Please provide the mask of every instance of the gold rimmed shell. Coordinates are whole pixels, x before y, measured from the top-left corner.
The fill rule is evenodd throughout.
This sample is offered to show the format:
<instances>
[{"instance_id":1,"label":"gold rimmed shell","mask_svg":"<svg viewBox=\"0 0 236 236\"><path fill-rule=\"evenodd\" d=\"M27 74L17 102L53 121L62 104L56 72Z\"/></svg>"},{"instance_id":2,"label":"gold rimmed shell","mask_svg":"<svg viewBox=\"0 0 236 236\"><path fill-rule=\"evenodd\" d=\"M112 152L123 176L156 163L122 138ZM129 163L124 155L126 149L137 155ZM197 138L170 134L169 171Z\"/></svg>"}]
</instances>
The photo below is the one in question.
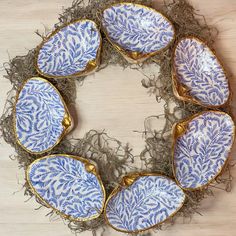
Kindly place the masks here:
<instances>
[{"instance_id":1,"label":"gold rimmed shell","mask_svg":"<svg viewBox=\"0 0 236 236\"><path fill-rule=\"evenodd\" d=\"M173 39L163 48L154 52L147 53L143 53L136 51L131 51L123 49L120 45L114 42L109 36L109 34L104 26L102 24L102 30L104 33L106 37L111 44L127 61L131 63L141 63L147 59L160 53L164 51L169 48L172 43L174 42L175 38L175 30L173 25L171 21L164 15L158 11L153 8L143 5L135 3L121 2L113 4L112 4L108 7L107 7L103 10L102 15L103 17L104 12L110 8L115 6L124 5L138 6L139 7L158 14L162 16L171 26L173 33Z\"/></svg>"},{"instance_id":2,"label":"gold rimmed shell","mask_svg":"<svg viewBox=\"0 0 236 236\"><path fill-rule=\"evenodd\" d=\"M27 168L26 173L25 171L26 176L26 180L30 187L32 193L49 208L53 209L54 212L58 215L67 220L74 221L87 221L92 220L97 218L102 214L105 204L106 196L106 192L100 176L94 163L88 161L87 159L77 156L65 154L54 154L52 155L44 156L44 157L37 159L30 164ZM91 217L85 218L75 218L60 211L54 207L49 204L46 200L42 198L31 183L30 178L30 171L32 166L36 163L44 159L53 158L57 157L60 158L59 156L70 158L83 163L85 167L85 169L88 173L92 173L98 180L104 196L102 204L102 210L95 215Z\"/></svg>"},{"instance_id":3,"label":"gold rimmed shell","mask_svg":"<svg viewBox=\"0 0 236 236\"><path fill-rule=\"evenodd\" d=\"M122 179L119 186L116 187L111 193L107 199L107 200L104 207L104 216L107 224L111 227L117 231L125 233L141 233L148 230L152 229L158 226L159 225L161 225L167 221L171 218L183 207L185 202L186 196L184 192L175 182L176 181L162 174L154 173L140 172L136 172L125 176ZM117 228L110 223L108 217L107 219L106 210L107 206L110 200L114 197L124 188L126 189L127 188L134 184L136 180L137 180L141 177L145 177L143 176L158 176L166 178L167 180L171 180L172 182L176 184L176 185L182 192L184 197L182 202L181 205L177 208L175 212L174 212L170 215L164 220L159 223L158 223L147 228L141 230L131 231L127 231Z\"/></svg>"},{"instance_id":4,"label":"gold rimmed shell","mask_svg":"<svg viewBox=\"0 0 236 236\"><path fill-rule=\"evenodd\" d=\"M99 30L95 22L91 20L87 19L79 19L66 24L58 28L50 34L50 35L43 39L42 43L37 47L36 52L35 63L35 67L38 73L44 77L49 78L63 79L64 78L76 78L82 76L88 75L96 70L100 64L100 57L102 45L102 38ZM82 71L80 71L71 75L61 76L51 75L47 74L42 71L41 70L38 65L38 59L40 52L41 49L44 45L46 43L54 36L58 33L63 29L67 27L76 23L81 23L84 22L92 22L97 31L99 35L100 40L98 49L96 54L96 58L95 59L88 62L84 70Z\"/></svg>"},{"instance_id":5,"label":"gold rimmed shell","mask_svg":"<svg viewBox=\"0 0 236 236\"><path fill-rule=\"evenodd\" d=\"M231 117L226 113L221 111L217 111L209 110L208 111L204 111L197 113L192 116L185 119L173 125L172 130L172 168L174 177L176 182L178 186L184 190L189 191L203 190L204 189L215 180L219 177L227 165L229 160L231 151L233 147L233 144L235 140L235 136L236 128L234 122ZM221 168L217 173L216 171L215 177L210 180L206 184L196 188L186 188L182 186L178 179L176 175L175 156L175 148L177 139L182 136L186 133L188 129L188 125L191 121L204 114L206 113L211 113L222 114L230 117L232 121L233 133L233 141L228 151L228 156L225 161Z\"/></svg>"},{"instance_id":6,"label":"gold rimmed shell","mask_svg":"<svg viewBox=\"0 0 236 236\"><path fill-rule=\"evenodd\" d=\"M231 101L232 95L230 85L230 84L227 78L227 73L225 68L222 62L216 54L215 50L206 42L203 40L193 35L188 35L186 36L181 38L176 42L173 50L172 59L172 82L173 92L176 98L182 101L186 102L190 102L207 108L214 109L220 108L220 107L229 105L230 99ZM192 39L196 40L199 44L205 45L208 49L210 51L208 52L213 54L223 71L228 84L229 94L228 98L224 104L213 106L215 105L208 105L204 104L199 100L191 96L189 92L191 88L189 88L180 82L177 75L175 63L175 56L177 48L177 47L181 41L186 39Z\"/></svg>"},{"instance_id":7,"label":"gold rimmed shell","mask_svg":"<svg viewBox=\"0 0 236 236\"><path fill-rule=\"evenodd\" d=\"M65 135L69 133L73 128L74 125L72 117L63 98L58 90L52 83L45 79L40 77L33 77L29 79L28 79L23 83L16 96L16 98L13 109L13 124L14 134L17 142L20 147L26 151L31 154L39 155L47 152L51 150L57 145L58 145ZM64 127L63 131L58 139L53 146L43 151L38 152L34 152L28 149L23 145L22 144L18 137L17 133L16 122L16 107L19 97L20 94L24 87L28 82L28 81L33 80L31 79L42 81L49 84L55 91L59 96L64 106L65 113L64 117L62 121L62 126Z\"/></svg>"}]
</instances>

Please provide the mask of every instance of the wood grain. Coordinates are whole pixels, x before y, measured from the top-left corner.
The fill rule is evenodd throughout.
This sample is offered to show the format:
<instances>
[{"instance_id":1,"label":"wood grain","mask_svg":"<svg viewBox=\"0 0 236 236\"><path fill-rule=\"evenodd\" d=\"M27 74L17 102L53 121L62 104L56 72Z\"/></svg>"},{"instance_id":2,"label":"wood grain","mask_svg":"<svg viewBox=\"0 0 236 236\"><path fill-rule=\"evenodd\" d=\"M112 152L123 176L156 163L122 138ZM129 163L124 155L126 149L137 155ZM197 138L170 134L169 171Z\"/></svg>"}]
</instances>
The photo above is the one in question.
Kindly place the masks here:
<instances>
[{"instance_id":1,"label":"wood grain","mask_svg":"<svg viewBox=\"0 0 236 236\"><path fill-rule=\"evenodd\" d=\"M139 73L128 70L124 72L119 68L112 67L100 73L87 78L83 86L78 88L77 106L79 123L73 134L76 137L81 137L91 128L108 130L110 135L116 137L124 142L130 142L136 154L143 148L144 143L141 135L133 130L143 130L143 119L150 115L160 114L162 110L162 104L157 104L154 98L147 95L140 82L142 77ZM38 207L34 200L26 201L21 188L24 181L24 172L18 169L17 162L9 160L9 155L14 154L14 150L1 140L0 177L0 235L23 236L50 236L54 235L61 236L71 235L69 230L60 219L50 219L44 215L49 211L43 208L37 211L33 210ZM67 7L71 5L71 1L65 0L0 0L0 60L1 64L18 55L25 55L27 51L40 43L41 39L33 32L38 28L42 33L45 29L50 29L57 20L58 15L61 11L62 6ZM182 222L156 234L162 236L197 236L201 235L214 236L235 236L236 228L236 187L235 180L232 192L228 193L219 190L215 192L215 196L204 200L201 206L202 216L195 214L191 222ZM233 92L236 88L236 69L235 64L236 46L236 0L192 0L193 5L199 10L199 14L205 15L208 23L217 26L220 32L215 48L218 54L231 74L231 85ZM0 106L3 111L7 91L11 88L10 83L2 77L5 73L3 68L0 68ZM122 235L111 230L107 235ZM235 95L232 105L236 113ZM236 178L236 167L232 173ZM93 235L89 232L82 235Z\"/></svg>"}]
</instances>

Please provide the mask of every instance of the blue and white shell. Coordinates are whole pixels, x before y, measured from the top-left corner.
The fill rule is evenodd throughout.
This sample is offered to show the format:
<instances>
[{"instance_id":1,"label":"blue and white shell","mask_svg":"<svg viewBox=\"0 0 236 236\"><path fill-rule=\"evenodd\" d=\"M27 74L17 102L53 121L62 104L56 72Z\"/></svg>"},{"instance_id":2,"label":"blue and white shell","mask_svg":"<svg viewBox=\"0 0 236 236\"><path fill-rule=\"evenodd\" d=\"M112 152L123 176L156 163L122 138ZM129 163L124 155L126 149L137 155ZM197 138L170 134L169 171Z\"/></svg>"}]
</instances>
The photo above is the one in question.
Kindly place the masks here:
<instances>
[{"instance_id":1,"label":"blue and white shell","mask_svg":"<svg viewBox=\"0 0 236 236\"><path fill-rule=\"evenodd\" d=\"M158 52L168 47L173 40L175 34L173 26L169 20L160 13L153 9L148 7L137 4L129 3L120 3L104 10L102 20L103 28L108 38L113 45L127 58L136 61L141 61Z\"/></svg>"},{"instance_id":2,"label":"blue and white shell","mask_svg":"<svg viewBox=\"0 0 236 236\"><path fill-rule=\"evenodd\" d=\"M43 42L39 49L37 57L37 64L36 68L40 74L46 77L53 78L60 78L75 77L87 74L95 70L99 64L99 60L101 45L101 36L99 31L96 25L93 21L87 20L79 20L64 27L52 33L45 42Z\"/></svg>"},{"instance_id":3,"label":"blue and white shell","mask_svg":"<svg viewBox=\"0 0 236 236\"><path fill-rule=\"evenodd\" d=\"M209 111L198 114L186 121L177 124L174 129L175 138L173 164L176 180L183 189L188 189L192 190L201 188L207 185L219 175L229 156L230 151L234 141L235 131L235 126L231 117L227 114L223 112L213 111ZM178 130L183 130L177 135Z\"/></svg>"},{"instance_id":4,"label":"blue and white shell","mask_svg":"<svg viewBox=\"0 0 236 236\"><path fill-rule=\"evenodd\" d=\"M63 99L58 91L51 83L44 79L37 77L35 77L28 80L24 83L23 87L17 96L14 113L14 127L16 138L21 147L22 147L27 151L31 153L38 154L48 151L58 144L61 139L72 127L72 121Z\"/></svg>"},{"instance_id":5,"label":"blue and white shell","mask_svg":"<svg viewBox=\"0 0 236 236\"><path fill-rule=\"evenodd\" d=\"M27 171L27 178L33 193L49 207L53 208L58 214L67 219L79 221L87 221L98 217L102 213L105 202L105 191L103 185L94 165L82 158L61 154L47 156L33 162L29 167Z\"/></svg>"},{"instance_id":6,"label":"blue and white shell","mask_svg":"<svg viewBox=\"0 0 236 236\"><path fill-rule=\"evenodd\" d=\"M175 88L179 99L186 100L208 107L218 107L224 105L228 100L230 93L228 81L226 74L223 67L217 57L205 43L198 39L193 37L187 37L181 39L177 44L174 53L174 66L173 77L176 83ZM181 92L181 88L185 88L185 93Z\"/></svg>"},{"instance_id":7,"label":"blue and white shell","mask_svg":"<svg viewBox=\"0 0 236 236\"><path fill-rule=\"evenodd\" d=\"M137 233L151 228L163 222L175 214L182 206L185 200L185 195L181 188L172 180L167 177L153 174L140 174L132 183L115 189L107 200L105 208L105 216L108 224L118 231L130 233ZM129 183L129 175L127 180L124 181Z\"/></svg>"}]
</instances>

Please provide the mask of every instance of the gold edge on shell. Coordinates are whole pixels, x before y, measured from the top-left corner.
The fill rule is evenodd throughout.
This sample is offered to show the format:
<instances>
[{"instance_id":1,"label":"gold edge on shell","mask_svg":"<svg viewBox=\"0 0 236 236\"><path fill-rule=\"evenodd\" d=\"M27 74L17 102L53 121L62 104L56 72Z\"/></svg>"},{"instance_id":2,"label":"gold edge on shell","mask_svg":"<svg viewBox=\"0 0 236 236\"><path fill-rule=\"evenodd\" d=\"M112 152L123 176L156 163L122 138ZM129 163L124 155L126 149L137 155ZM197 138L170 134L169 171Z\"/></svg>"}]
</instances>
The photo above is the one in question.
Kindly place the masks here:
<instances>
[{"instance_id":1,"label":"gold edge on shell","mask_svg":"<svg viewBox=\"0 0 236 236\"><path fill-rule=\"evenodd\" d=\"M180 206L169 216L164 220L154 225L147 228L141 230L131 231L127 231L119 229L113 226L109 221L106 214L106 210L108 203L117 193L121 191L121 186L122 184L114 188L113 190L107 199L104 208L104 217L107 224L115 230L119 232L126 233L141 233L145 231L150 230L164 223L177 214L184 205L186 199L186 195L183 189L176 183L175 179L173 179L165 175L156 173L140 172L134 172L136 173L132 173L125 176L122 178L126 177L135 176L135 178L134 183L138 178L146 176L159 176L164 177L172 181L182 190L183 196L183 200ZM127 187L131 186L133 184L126 186ZM123 187L125 187L124 184Z\"/></svg>"},{"instance_id":2,"label":"gold edge on shell","mask_svg":"<svg viewBox=\"0 0 236 236\"><path fill-rule=\"evenodd\" d=\"M124 49L118 44L111 40L107 31L101 22L102 30L103 32L110 43L128 62L136 64L140 63L153 56L157 55L162 52L169 48L171 44L175 41L176 33L173 23L162 13L158 11L154 8L149 7L144 5L134 3L122 2L117 2L119 3L112 4L104 9L103 9L102 13L102 17L103 19L103 15L106 10L112 7L120 5L135 5L140 7L154 12L159 14L171 25L173 33L173 37L171 41L163 48L154 52L147 53L143 53L145 54L139 52L126 50ZM135 59L132 57L132 53L136 53L137 55L137 59Z\"/></svg>"},{"instance_id":3,"label":"gold edge on shell","mask_svg":"<svg viewBox=\"0 0 236 236\"><path fill-rule=\"evenodd\" d=\"M98 172L96 167L95 166L95 171L89 172L96 176L103 193L103 199L101 211L97 213L97 214L87 218L75 218L60 211L54 207L52 206L45 200L40 196L31 183L29 174L30 174L31 167L36 163L40 161L40 160L57 157L57 156L61 156L69 158L74 159L88 165L94 165L86 159L81 157L72 155L64 154L53 154L51 155L45 156L37 159L32 162L27 168L25 172L26 180L30 187L32 193L39 199L49 208L53 209L54 212L58 215L67 220L69 220L77 222L83 222L95 219L99 217L102 213L104 209L106 200L106 192L101 178ZM85 165L85 170L88 172L86 168L86 166Z\"/></svg>"},{"instance_id":4,"label":"gold edge on shell","mask_svg":"<svg viewBox=\"0 0 236 236\"><path fill-rule=\"evenodd\" d=\"M172 56L172 71L171 69L172 75L172 80L173 92L176 98L182 101L186 102L190 102L201 106L207 108L213 109L217 109L227 105L230 101L232 97L232 90L230 85L229 80L228 74L221 60L217 55L214 49L209 44L199 37L189 34L191 35L188 35L184 36L177 40L174 46ZM208 47L209 52L212 53L221 67L227 81L229 91L229 95L227 99L223 104L219 105L216 106L203 104L202 102L189 95L188 96L184 96L180 95L179 90L178 88L189 89L181 83L179 82L178 77L176 71L175 60L175 56L177 47L181 41L186 39L193 39L204 45Z\"/></svg>"},{"instance_id":5,"label":"gold edge on shell","mask_svg":"<svg viewBox=\"0 0 236 236\"><path fill-rule=\"evenodd\" d=\"M200 190L200 191L204 190L204 189L218 178L221 174L227 165L229 161L234 143L235 143L235 139L236 129L235 124L233 119L229 114L222 111L221 111L207 110L209 111L204 111L197 113L192 116L185 119L173 125L172 132L172 159L172 168L175 181L179 187L185 191L196 191ZM176 175L175 161L174 152L175 154L175 149L177 138L175 132L176 125L183 123L186 125L190 124L188 123L190 122L196 118L206 113L217 113L222 114L226 116L230 117L231 121L232 121L233 131L233 141L231 145L228 149L228 155L224 163L221 168L212 179L211 179L205 184L201 186L194 188L186 188L182 186L178 179Z\"/></svg>"},{"instance_id":6,"label":"gold edge on shell","mask_svg":"<svg viewBox=\"0 0 236 236\"><path fill-rule=\"evenodd\" d=\"M46 77L44 78L56 79L75 78L82 76L88 75L89 74L96 70L100 64L100 57L102 46L102 37L99 29L97 25L94 21L87 19L78 19L80 20L75 20L61 26L56 29L49 34L39 45L36 50L35 61L35 66L36 70L40 75ZM43 72L42 72L38 66L38 58L40 51L44 44L48 42L50 38L54 36L64 28L70 25L81 22L86 22L84 21L92 22L97 31L99 35L100 41L98 49L97 48L96 59L94 60L88 61L88 62L84 70L73 74L72 75L60 76L50 75Z\"/></svg>"},{"instance_id":7,"label":"gold edge on shell","mask_svg":"<svg viewBox=\"0 0 236 236\"><path fill-rule=\"evenodd\" d=\"M27 152L34 155L39 155L47 152L51 150L60 143L60 142L66 134L70 132L73 127L73 121L72 117L62 96L56 87L49 81L43 78L39 77L32 77L23 82L23 83L16 95L16 99L13 108L13 128L17 144L23 149ZM23 146L18 137L16 129L16 108L20 93L28 81L32 80L33 79L34 79L42 81L47 83L51 85L52 87L56 92L59 96L63 104L65 111L64 117L62 121L62 123L65 118L70 118L68 119L72 122L71 123L68 127L65 127L63 124L63 131L59 137L58 138L54 145L47 149L43 151L38 152L34 152L28 149L24 146Z\"/></svg>"}]
</instances>

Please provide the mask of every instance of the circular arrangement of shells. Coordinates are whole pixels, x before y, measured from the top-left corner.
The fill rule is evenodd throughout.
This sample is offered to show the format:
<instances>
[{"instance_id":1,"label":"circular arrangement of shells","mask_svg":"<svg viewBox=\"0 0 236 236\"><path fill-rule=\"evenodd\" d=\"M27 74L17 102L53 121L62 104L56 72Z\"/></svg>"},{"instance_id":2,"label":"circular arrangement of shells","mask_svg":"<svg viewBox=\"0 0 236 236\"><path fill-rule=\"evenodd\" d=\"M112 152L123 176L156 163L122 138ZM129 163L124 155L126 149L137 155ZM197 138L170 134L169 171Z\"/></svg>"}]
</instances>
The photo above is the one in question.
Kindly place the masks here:
<instances>
[{"instance_id":1,"label":"circular arrangement of shells","mask_svg":"<svg viewBox=\"0 0 236 236\"><path fill-rule=\"evenodd\" d=\"M118 187L106 199L106 193L96 165L84 158L65 154L52 155L37 159L27 168L27 180L34 194L61 216L74 221L86 221L96 218L103 212L108 225L121 232L134 233L149 229L163 222L178 212L185 202L185 190L192 190L201 189L215 179L221 172L228 159L235 135L235 127L232 118L227 114L216 109L228 103L230 95L230 91L226 73L220 61L206 43L195 37L189 36L180 39L176 44L173 53L173 87L174 93L179 99L190 102L212 109L195 115L173 126L173 172L176 180L154 173L133 173L124 177ZM14 112L14 129L18 144L28 152L34 154L40 154L45 153L57 145L60 141L73 127L73 120L62 97L58 91L46 78L74 78L94 72L98 68L102 45L102 39L98 28L93 21L85 19L73 22L55 31L39 46L35 65L38 72L42 77L34 77L26 81L17 96ZM175 31L173 25L165 16L153 9L142 5L127 3L120 3L103 10L102 29L111 44L131 63L140 63L170 46L175 41Z\"/></svg>"}]
</instances>

